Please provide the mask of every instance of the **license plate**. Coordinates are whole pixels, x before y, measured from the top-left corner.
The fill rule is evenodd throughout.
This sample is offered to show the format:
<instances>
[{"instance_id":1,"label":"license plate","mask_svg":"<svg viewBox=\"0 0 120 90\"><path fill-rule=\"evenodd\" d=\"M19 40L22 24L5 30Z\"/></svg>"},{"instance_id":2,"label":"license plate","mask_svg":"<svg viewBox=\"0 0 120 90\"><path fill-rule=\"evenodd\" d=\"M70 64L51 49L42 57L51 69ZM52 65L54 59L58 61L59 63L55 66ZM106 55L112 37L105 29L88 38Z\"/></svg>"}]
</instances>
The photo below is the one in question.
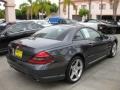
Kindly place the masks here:
<instances>
[{"instance_id":1,"label":"license plate","mask_svg":"<svg viewBox=\"0 0 120 90\"><path fill-rule=\"evenodd\" d=\"M15 52L15 56L19 58L22 58L23 52L23 51L16 49Z\"/></svg>"}]
</instances>

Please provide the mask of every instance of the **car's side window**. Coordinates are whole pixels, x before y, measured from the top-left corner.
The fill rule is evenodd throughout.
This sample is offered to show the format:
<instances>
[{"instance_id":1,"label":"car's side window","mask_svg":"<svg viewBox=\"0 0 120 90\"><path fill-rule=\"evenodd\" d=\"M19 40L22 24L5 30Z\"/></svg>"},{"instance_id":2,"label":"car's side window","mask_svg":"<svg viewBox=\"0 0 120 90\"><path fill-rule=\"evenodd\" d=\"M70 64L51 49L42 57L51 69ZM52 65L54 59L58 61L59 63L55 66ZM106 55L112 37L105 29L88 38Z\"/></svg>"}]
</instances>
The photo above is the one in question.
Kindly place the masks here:
<instances>
[{"instance_id":1,"label":"car's side window","mask_svg":"<svg viewBox=\"0 0 120 90\"><path fill-rule=\"evenodd\" d=\"M89 39L94 40L98 37L100 37L100 34L96 31L90 28L82 28L81 31L83 34L85 38L85 39Z\"/></svg>"},{"instance_id":2,"label":"car's side window","mask_svg":"<svg viewBox=\"0 0 120 90\"><path fill-rule=\"evenodd\" d=\"M73 39L76 40L80 40L84 39L84 38L80 30L76 32Z\"/></svg>"}]
</instances>

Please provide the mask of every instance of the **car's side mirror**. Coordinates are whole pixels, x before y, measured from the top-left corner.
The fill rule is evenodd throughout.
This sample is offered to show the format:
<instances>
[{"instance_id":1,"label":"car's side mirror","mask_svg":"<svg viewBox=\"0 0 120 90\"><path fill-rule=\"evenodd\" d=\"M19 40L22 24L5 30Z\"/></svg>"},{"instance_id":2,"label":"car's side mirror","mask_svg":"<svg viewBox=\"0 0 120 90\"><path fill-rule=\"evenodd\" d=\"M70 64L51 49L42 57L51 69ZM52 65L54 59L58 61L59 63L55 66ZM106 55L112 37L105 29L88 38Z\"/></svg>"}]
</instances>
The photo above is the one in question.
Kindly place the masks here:
<instances>
[{"instance_id":1,"label":"car's side mirror","mask_svg":"<svg viewBox=\"0 0 120 90\"><path fill-rule=\"evenodd\" d=\"M108 39L108 36L103 34L102 36L104 39Z\"/></svg>"},{"instance_id":2,"label":"car's side mirror","mask_svg":"<svg viewBox=\"0 0 120 90\"><path fill-rule=\"evenodd\" d=\"M103 37L101 35L100 37L96 37L95 40L98 41L103 40Z\"/></svg>"}]
</instances>

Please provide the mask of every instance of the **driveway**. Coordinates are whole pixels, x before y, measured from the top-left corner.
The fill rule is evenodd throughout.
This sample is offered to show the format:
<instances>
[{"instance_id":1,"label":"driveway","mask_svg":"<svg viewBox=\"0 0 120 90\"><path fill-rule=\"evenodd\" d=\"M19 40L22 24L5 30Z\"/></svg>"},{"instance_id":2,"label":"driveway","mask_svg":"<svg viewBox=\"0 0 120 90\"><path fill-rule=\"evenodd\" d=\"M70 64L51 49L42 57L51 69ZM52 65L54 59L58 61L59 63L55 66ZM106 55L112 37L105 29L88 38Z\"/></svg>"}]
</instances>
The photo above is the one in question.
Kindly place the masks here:
<instances>
[{"instance_id":1,"label":"driveway","mask_svg":"<svg viewBox=\"0 0 120 90\"><path fill-rule=\"evenodd\" d=\"M45 83L41 82L37 82L18 72L13 69L7 64L7 60L6 60L5 56L0 56L0 90L120 90L120 48L119 48L117 56L113 58L108 58L103 60L98 63L97 63L85 71L81 79L81 80L74 84L69 84L63 81L49 82ZM116 35L119 39L120 42L120 35ZM119 45L120 47L120 44Z\"/></svg>"}]
</instances>

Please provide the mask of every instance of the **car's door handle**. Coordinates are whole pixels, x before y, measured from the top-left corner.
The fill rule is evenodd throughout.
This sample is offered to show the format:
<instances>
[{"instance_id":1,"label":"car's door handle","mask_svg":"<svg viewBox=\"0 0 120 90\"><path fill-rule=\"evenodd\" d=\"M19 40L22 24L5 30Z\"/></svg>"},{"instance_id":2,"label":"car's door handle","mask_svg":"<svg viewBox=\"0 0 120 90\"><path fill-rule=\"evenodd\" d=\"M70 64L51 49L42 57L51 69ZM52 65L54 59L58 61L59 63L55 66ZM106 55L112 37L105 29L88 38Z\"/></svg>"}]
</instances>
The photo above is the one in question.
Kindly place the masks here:
<instances>
[{"instance_id":1,"label":"car's door handle","mask_svg":"<svg viewBox=\"0 0 120 90\"><path fill-rule=\"evenodd\" d=\"M87 45L94 46L94 43L90 43Z\"/></svg>"}]
</instances>

